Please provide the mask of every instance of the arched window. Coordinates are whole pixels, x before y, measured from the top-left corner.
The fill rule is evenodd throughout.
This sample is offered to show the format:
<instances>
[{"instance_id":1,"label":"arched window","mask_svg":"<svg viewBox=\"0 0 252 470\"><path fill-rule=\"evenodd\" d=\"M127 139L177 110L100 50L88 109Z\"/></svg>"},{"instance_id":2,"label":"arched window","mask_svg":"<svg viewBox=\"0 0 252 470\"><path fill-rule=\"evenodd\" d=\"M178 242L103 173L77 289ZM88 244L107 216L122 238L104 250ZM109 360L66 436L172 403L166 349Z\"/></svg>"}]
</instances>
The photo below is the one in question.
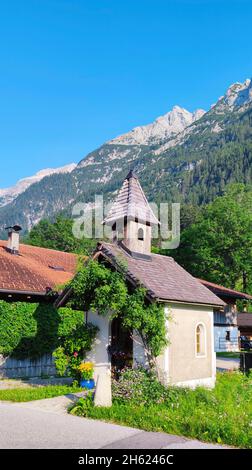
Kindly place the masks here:
<instances>
[{"instance_id":1,"label":"arched window","mask_svg":"<svg viewBox=\"0 0 252 470\"><path fill-rule=\"evenodd\" d=\"M206 354L206 343L205 326L201 323L197 325L196 330L196 356L200 357L201 356L205 356Z\"/></svg>"},{"instance_id":2,"label":"arched window","mask_svg":"<svg viewBox=\"0 0 252 470\"><path fill-rule=\"evenodd\" d=\"M139 228L138 231L138 240L139 240L143 241L144 239L144 232L142 228Z\"/></svg>"}]
</instances>

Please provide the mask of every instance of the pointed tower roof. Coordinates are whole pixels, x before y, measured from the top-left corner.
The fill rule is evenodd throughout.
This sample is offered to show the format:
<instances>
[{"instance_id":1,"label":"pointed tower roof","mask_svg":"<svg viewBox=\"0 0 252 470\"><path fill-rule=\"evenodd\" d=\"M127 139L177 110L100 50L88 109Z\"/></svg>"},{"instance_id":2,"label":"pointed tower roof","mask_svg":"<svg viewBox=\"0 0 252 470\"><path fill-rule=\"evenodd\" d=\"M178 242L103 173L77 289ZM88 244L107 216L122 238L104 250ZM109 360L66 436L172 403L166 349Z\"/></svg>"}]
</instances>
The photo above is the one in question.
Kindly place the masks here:
<instances>
[{"instance_id":1,"label":"pointed tower roof","mask_svg":"<svg viewBox=\"0 0 252 470\"><path fill-rule=\"evenodd\" d=\"M131 169L130 171L125 179L121 188L108 214L105 218L103 223L108 225L112 224L118 220L122 220L125 216L129 220L136 220L136 219L140 222L153 224L158 225L159 223L150 206L144 193L137 176Z\"/></svg>"}]
</instances>

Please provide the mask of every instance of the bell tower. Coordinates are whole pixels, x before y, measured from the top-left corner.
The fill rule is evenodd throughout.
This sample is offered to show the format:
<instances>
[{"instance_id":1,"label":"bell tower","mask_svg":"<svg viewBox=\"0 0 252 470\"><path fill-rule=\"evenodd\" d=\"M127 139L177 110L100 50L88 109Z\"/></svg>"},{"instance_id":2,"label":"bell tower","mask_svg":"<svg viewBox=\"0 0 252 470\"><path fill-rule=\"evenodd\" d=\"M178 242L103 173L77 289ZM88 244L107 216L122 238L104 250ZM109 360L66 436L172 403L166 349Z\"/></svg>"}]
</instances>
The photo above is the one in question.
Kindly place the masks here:
<instances>
[{"instance_id":1,"label":"bell tower","mask_svg":"<svg viewBox=\"0 0 252 470\"><path fill-rule=\"evenodd\" d=\"M135 173L131 170L125 179L116 199L111 208L103 223L107 225L111 226L113 242L121 244L128 251L132 254L136 253L145 255L149 255L151 253L152 225L159 225L159 221L154 214L149 204L138 179Z\"/></svg>"}]
</instances>

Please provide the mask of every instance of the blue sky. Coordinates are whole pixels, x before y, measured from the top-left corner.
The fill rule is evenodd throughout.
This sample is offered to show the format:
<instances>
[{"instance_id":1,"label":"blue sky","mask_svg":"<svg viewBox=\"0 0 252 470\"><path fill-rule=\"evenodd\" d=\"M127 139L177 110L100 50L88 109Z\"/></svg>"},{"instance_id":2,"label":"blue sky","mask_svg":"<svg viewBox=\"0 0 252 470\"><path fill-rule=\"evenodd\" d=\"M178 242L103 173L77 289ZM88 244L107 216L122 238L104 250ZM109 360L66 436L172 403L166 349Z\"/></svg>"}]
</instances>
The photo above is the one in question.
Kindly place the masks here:
<instances>
[{"instance_id":1,"label":"blue sky","mask_svg":"<svg viewBox=\"0 0 252 470\"><path fill-rule=\"evenodd\" d=\"M0 189L16 182L19 178L30 175L43 168L61 166L71 162L78 161L105 141L129 130L134 126L148 123L178 104L192 111L197 107L209 108L231 83L244 80L252 75L251 31L252 17L252 2L248 0L101 0L10 0L0 4L0 154L1 158Z\"/></svg>"}]
</instances>

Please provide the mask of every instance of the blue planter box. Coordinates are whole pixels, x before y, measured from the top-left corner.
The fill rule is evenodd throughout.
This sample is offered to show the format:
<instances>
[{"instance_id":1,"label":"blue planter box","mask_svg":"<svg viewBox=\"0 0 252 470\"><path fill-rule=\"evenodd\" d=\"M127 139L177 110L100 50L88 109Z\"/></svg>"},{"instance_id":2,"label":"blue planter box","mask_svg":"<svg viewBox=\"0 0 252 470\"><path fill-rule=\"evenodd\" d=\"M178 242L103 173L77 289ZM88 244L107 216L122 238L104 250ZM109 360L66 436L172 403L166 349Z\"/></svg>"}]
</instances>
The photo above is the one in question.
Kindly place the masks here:
<instances>
[{"instance_id":1,"label":"blue planter box","mask_svg":"<svg viewBox=\"0 0 252 470\"><path fill-rule=\"evenodd\" d=\"M89 379L91 380L81 380L80 382L80 386L83 388L89 389L90 390L94 388L95 387L95 383L94 379Z\"/></svg>"}]
</instances>

